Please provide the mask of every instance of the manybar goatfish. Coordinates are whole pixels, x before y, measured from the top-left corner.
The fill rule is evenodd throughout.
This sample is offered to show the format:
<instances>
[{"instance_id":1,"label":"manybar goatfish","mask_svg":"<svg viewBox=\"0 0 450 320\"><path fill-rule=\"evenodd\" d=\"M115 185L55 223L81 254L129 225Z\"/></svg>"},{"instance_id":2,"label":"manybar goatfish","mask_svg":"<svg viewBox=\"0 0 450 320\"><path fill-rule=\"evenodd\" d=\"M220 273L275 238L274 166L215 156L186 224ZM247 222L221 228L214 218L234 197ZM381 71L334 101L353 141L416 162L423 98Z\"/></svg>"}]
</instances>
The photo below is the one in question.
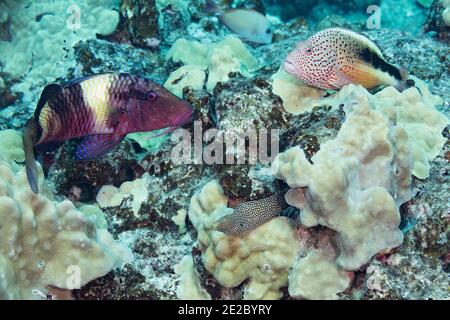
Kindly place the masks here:
<instances>
[{"instance_id":1,"label":"manybar goatfish","mask_svg":"<svg viewBox=\"0 0 450 320\"><path fill-rule=\"evenodd\" d=\"M368 89L375 88L382 85L390 85L396 87L400 92L405 88L403 83L407 77L407 72L402 68L386 62L381 51L372 41L360 34L340 28L332 28L318 32L305 41L299 43L295 49L288 55L284 63L284 69L309 85L323 89L337 90L350 83L358 84Z\"/></svg>"},{"instance_id":2,"label":"manybar goatfish","mask_svg":"<svg viewBox=\"0 0 450 320\"><path fill-rule=\"evenodd\" d=\"M193 112L190 105L177 97L158 84L150 80L126 74L111 73L95 75L60 85L56 84L51 84L45 87L42 93L33 117L26 124L23 134L27 176L31 189L38 194L37 168L35 158L35 152L43 152L58 148L64 141L76 138L83 138L76 148L75 155L76 160L89 160L99 158L118 146L125 136L130 133L152 131L166 128L170 131L191 121Z\"/></svg>"}]
</instances>

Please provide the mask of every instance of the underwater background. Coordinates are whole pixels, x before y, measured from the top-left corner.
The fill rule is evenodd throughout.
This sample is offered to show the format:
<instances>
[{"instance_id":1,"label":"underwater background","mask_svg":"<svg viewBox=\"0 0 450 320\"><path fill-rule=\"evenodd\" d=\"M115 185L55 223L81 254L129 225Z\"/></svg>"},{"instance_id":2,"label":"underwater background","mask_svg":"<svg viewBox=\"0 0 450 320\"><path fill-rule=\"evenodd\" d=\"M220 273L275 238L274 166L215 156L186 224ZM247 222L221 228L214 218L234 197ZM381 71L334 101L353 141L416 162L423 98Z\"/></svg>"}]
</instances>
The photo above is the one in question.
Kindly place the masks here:
<instances>
[{"instance_id":1,"label":"underwater background","mask_svg":"<svg viewBox=\"0 0 450 320\"><path fill-rule=\"evenodd\" d=\"M450 92L450 0L429 0L224 0L213 3L202 0L56 0L26 1L0 0L0 299L450 299L450 183L449 112ZM182 135L165 131L129 134L115 149L102 158L80 162L73 157L77 141L68 141L61 148L39 155L40 194L32 193L27 181L22 131L34 111L47 84L62 83L101 73L125 73L151 79L193 107L193 121L183 126ZM406 69L410 81L401 93L391 85L368 89L350 84L333 89L308 87L282 67L286 57L303 41L326 28L350 29L372 40L388 63ZM278 152L272 152L270 161L238 162L250 148L248 138L241 149L224 144L222 133L238 133L253 128L261 136L275 128L278 134L276 142L269 137L259 144L278 145ZM180 137L188 137L182 147L190 153L180 161ZM203 161L201 151L213 149L211 163ZM220 220L229 215L235 215L231 221ZM281 191L283 205L276 202ZM199 145L200 160L194 155Z\"/></svg>"}]
</instances>

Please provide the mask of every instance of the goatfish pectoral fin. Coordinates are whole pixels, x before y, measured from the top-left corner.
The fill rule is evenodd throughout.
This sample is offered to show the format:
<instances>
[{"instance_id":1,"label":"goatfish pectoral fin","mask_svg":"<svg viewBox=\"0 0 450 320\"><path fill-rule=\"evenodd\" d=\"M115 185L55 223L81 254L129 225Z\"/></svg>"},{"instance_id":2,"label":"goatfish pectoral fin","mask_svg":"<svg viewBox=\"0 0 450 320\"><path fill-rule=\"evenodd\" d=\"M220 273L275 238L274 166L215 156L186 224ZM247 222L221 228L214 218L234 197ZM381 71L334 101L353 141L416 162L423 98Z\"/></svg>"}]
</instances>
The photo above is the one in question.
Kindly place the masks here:
<instances>
[{"instance_id":1,"label":"goatfish pectoral fin","mask_svg":"<svg viewBox=\"0 0 450 320\"><path fill-rule=\"evenodd\" d=\"M86 136L77 147L75 153L75 159L87 161L92 160L99 158L116 148L121 142L125 136L116 134L100 134L94 135Z\"/></svg>"},{"instance_id":2,"label":"goatfish pectoral fin","mask_svg":"<svg viewBox=\"0 0 450 320\"><path fill-rule=\"evenodd\" d=\"M34 118L31 118L26 124L23 134L23 141L25 156L25 161L27 178L31 189L34 193L38 194L38 171L36 163L35 153L34 146L38 139L38 133L39 131L38 126Z\"/></svg>"}]
</instances>

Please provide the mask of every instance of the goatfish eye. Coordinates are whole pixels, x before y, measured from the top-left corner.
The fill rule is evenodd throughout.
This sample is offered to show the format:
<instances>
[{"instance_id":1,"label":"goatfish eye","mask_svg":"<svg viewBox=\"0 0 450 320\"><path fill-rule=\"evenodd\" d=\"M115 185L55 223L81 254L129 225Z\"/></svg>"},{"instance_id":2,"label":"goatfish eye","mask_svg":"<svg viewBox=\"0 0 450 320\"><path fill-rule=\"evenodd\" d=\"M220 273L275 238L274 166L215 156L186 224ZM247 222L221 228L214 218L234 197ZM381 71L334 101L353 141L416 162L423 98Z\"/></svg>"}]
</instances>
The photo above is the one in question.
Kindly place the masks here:
<instances>
[{"instance_id":1,"label":"goatfish eye","mask_svg":"<svg viewBox=\"0 0 450 320\"><path fill-rule=\"evenodd\" d=\"M269 27L266 31L267 35L268 34L272 33L272 31Z\"/></svg>"},{"instance_id":2,"label":"goatfish eye","mask_svg":"<svg viewBox=\"0 0 450 320\"><path fill-rule=\"evenodd\" d=\"M156 101L157 97L157 94L152 90L148 92L147 91L146 98L147 96L147 100L154 102L152 101Z\"/></svg>"}]
</instances>

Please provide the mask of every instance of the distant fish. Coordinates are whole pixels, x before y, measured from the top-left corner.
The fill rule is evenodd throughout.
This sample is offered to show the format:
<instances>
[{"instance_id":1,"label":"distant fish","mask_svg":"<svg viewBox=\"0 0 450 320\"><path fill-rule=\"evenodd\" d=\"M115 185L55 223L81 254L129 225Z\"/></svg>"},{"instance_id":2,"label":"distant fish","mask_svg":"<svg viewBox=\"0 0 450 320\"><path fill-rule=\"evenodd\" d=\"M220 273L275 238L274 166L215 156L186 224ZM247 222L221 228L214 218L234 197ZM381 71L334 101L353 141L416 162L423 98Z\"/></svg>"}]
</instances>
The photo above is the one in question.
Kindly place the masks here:
<instances>
[{"instance_id":1,"label":"distant fish","mask_svg":"<svg viewBox=\"0 0 450 320\"><path fill-rule=\"evenodd\" d=\"M35 159L35 151L42 152L49 151L57 148L67 140L83 137L75 152L75 158L79 160L89 160L101 157L116 147L128 133L151 131L166 128L173 129L191 121L193 110L189 104L175 96L158 84L150 80L136 77L131 75L111 73L96 75L70 82L63 85L51 84L45 87L42 93L33 117L26 124L23 135L27 176L31 189L38 194L37 169Z\"/></svg>"},{"instance_id":2,"label":"distant fish","mask_svg":"<svg viewBox=\"0 0 450 320\"><path fill-rule=\"evenodd\" d=\"M224 8L224 6L219 4L213 0L207 0L207 11L216 14L221 22L232 31L237 34L243 39L252 42L262 44L269 44L272 42L273 34L273 29L266 16L255 10L242 8L243 9L236 9Z\"/></svg>"},{"instance_id":3,"label":"distant fish","mask_svg":"<svg viewBox=\"0 0 450 320\"><path fill-rule=\"evenodd\" d=\"M324 89L337 90L350 83L359 84L369 89L384 85L390 85L395 87L401 92L404 88L404 81L408 75L405 70L389 63L385 60L379 48L370 39L352 31L339 28L332 28L318 32L305 41L299 43L295 49L288 55L284 63L284 69L309 85Z\"/></svg>"}]
</instances>

